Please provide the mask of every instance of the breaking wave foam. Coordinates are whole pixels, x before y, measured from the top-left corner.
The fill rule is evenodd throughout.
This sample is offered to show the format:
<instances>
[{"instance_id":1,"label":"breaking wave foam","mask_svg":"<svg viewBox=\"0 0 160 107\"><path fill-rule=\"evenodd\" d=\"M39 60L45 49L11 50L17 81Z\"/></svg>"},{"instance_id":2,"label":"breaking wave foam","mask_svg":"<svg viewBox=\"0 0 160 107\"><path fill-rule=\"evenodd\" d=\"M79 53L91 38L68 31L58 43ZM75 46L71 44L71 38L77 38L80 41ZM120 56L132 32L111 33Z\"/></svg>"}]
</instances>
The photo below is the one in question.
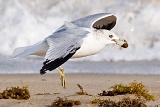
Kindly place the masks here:
<instances>
[{"instance_id":1,"label":"breaking wave foam","mask_svg":"<svg viewBox=\"0 0 160 107\"><path fill-rule=\"evenodd\" d=\"M50 0L47 2L44 0L39 1L37 0L34 1L30 0L0 0L0 44L1 42L0 51L0 55L10 56L15 48L19 47L33 44L43 39L52 33L66 21L70 21L87 15L94 14L100 12L107 12L115 14L118 18L117 23L115 27L112 31L116 34L121 38L125 38L129 43L129 47L126 49L122 49L115 45L111 45L106 47L101 53L91 56L85 58L75 59L79 61L85 60L94 61L119 61L123 60L123 61L146 60L160 60L160 28L159 24L160 14L160 9L156 5L159 0L153 0L148 3L144 2L146 0L115 0L106 2L106 0L100 0L102 1L94 0L69 0L71 1L63 0Z\"/></svg>"}]
</instances>

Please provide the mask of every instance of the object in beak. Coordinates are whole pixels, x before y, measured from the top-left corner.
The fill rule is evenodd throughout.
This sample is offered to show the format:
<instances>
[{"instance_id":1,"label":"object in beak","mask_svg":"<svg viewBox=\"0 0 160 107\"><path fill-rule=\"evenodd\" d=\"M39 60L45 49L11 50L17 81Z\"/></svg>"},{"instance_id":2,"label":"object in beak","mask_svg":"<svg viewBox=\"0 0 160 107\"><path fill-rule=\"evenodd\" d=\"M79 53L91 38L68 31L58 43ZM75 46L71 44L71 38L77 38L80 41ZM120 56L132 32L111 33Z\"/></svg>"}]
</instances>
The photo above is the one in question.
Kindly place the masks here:
<instances>
[{"instance_id":1,"label":"object in beak","mask_svg":"<svg viewBox=\"0 0 160 107\"><path fill-rule=\"evenodd\" d=\"M118 45L121 47L126 48L128 47L128 44L126 40L119 38L120 39L115 39L111 40L113 41ZM118 43L118 41L121 41L125 43L122 44Z\"/></svg>"}]
</instances>

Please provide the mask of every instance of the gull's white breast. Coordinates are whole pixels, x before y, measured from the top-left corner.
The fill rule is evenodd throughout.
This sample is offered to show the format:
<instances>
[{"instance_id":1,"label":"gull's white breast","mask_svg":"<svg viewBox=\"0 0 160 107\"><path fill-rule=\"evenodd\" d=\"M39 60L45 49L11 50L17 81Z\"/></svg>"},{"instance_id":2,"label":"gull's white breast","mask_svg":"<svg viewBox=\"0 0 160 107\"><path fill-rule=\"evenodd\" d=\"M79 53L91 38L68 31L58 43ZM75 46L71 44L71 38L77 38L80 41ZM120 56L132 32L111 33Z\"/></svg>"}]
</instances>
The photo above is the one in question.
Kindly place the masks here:
<instances>
[{"instance_id":1,"label":"gull's white breast","mask_svg":"<svg viewBox=\"0 0 160 107\"><path fill-rule=\"evenodd\" d=\"M99 52L103 49L104 49L105 45L106 47L106 42L104 36L94 35L91 33L89 33L83 40L83 42L79 50L77 50L77 52L71 57L74 58L75 58L87 56L95 54Z\"/></svg>"}]
</instances>

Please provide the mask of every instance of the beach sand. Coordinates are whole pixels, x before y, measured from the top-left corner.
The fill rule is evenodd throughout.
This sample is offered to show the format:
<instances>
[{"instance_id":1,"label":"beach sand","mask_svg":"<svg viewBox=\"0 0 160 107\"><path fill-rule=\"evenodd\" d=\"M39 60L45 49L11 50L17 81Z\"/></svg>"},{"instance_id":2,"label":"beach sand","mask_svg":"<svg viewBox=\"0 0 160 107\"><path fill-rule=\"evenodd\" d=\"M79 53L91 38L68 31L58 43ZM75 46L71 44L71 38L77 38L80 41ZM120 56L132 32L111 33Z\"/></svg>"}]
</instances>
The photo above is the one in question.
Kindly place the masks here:
<instances>
[{"instance_id":1,"label":"beach sand","mask_svg":"<svg viewBox=\"0 0 160 107\"><path fill-rule=\"evenodd\" d=\"M91 101L97 98L105 99L109 99L117 101L120 99L124 98L126 96L130 96L132 95L127 95L109 96L101 97L97 95L99 93L103 91L101 90L109 90L109 87L119 83L127 84L134 81L141 82L145 85L149 92L155 96L156 100L147 102L148 107L158 107L155 105L159 105L157 106L160 107L160 76L158 75L120 75L100 74L66 74L66 89L64 89L61 85L60 79L58 74L47 74L43 75L37 74L0 74L0 92L1 92L6 89L6 87L20 86L21 87L22 85L20 81L25 85L27 81L29 85L29 90L31 95L30 99L26 100L3 99L0 99L0 107L49 107L52 103L57 97L63 97L61 98L67 97L67 99L77 100L81 100L81 105L78 107L96 107L96 105L91 104ZM80 84L86 92L93 95L94 96L80 95L75 95L76 92L80 91L78 87L77 88L77 84ZM52 95L35 95L39 93L49 93Z\"/></svg>"}]
</instances>

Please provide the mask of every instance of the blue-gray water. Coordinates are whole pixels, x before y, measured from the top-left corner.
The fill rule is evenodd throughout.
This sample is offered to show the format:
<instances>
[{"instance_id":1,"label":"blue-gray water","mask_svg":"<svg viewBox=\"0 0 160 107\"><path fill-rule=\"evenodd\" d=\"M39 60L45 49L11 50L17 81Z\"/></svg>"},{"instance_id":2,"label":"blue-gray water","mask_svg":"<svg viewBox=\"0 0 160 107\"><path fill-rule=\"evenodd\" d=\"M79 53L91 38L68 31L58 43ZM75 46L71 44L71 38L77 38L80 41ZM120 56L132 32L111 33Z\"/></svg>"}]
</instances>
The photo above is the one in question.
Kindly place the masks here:
<instances>
[{"instance_id":1,"label":"blue-gray water","mask_svg":"<svg viewBox=\"0 0 160 107\"><path fill-rule=\"evenodd\" d=\"M85 61L69 61L62 65L65 69L65 72L68 73L97 73L116 74L141 74L150 75L148 74L155 75L159 75L160 73L160 61L132 61L124 62L126 61L113 62L99 61L101 62ZM39 73L40 68L41 69L43 61L43 59L34 59L36 58L30 59L21 59L9 60L9 58L0 58L0 74L6 74L25 73ZM55 70L51 72L47 71L50 73L58 73Z\"/></svg>"}]
</instances>

